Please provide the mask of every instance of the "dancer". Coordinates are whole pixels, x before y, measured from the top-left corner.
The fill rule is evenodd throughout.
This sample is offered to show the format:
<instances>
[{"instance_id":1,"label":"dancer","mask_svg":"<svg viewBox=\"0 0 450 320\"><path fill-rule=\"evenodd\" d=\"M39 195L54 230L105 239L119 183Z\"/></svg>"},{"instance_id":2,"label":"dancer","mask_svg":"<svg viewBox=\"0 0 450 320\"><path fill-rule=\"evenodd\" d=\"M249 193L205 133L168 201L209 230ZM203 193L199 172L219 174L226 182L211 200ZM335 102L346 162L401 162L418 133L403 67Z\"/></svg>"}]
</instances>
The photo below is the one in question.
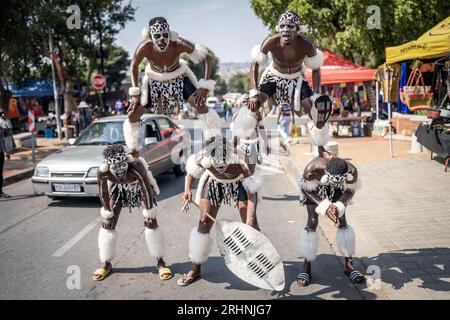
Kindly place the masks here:
<instances>
[{"instance_id":1,"label":"dancer","mask_svg":"<svg viewBox=\"0 0 450 320\"><path fill-rule=\"evenodd\" d=\"M209 111L205 104L207 94L214 89L215 82L210 79L211 71L211 59L207 49L199 44L194 44L178 36L176 32L171 31L167 21L163 16L150 19L148 28L144 32L144 40L138 45L131 62L131 78L132 86L129 90L129 94L132 98L130 109L130 121L133 123L138 121L147 107L151 113L168 114L176 113L182 107L182 103L186 100L201 114L210 114L215 111ZM204 79L197 80L185 61L179 59L182 53L188 53L191 61L195 63L203 62L204 70ZM145 70L145 74L141 88L138 86L139 70L139 65L145 57L149 62Z\"/></svg>"},{"instance_id":2,"label":"dancer","mask_svg":"<svg viewBox=\"0 0 450 320\"><path fill-rule=\"evenodd\" d=\"M204 135L207 141L207 147L189 157L186 167L187 172L184 196L185 210L188 211L188 205L192 198L191 188L195 179L199 179L195 202L199 204L202 212L200 216L198 227L194 227L191 232L189 242L189 257L192 263L191 270L177 281L179 286L186 286L199 279L201 275L201 264L206 262L212 249L212 240L209 234L214 222L203 212L209 213L215 219L222 203L232 205L238 208L242 221L259 231L256 213L258 198L258 194L262 186L262 176L260 170L256 167L257 155L256 144L249 140L254 134L258 121L255 115L247 108L241 108L235 122L235 127L240 129L233 132L234 137L232 143L221 135L219 129L207 128Z\"/></svg>"},{"instance_id":3,"label":"dancer","mask_svg":"<svg viewBox=\"0 0 450 320\"><path fill-rule=\"evenodd\" d=\"M317 254L319 238L316 229L318 225L319 215L326 216L333 222L337 229L336 238L337 248L345 259L344 273L350 278L353 283L357 284L364 283L366 280L362 273L355 269L352 262L352 256L355 251L355 237L353 229L346 221L346 211L347 207L354 195L356 190L360 188L361 184L357 169L350 163L342 159L335 156L327 158L319 156L309 163L300 177L300 202L307 207L308 219L306 227L301 231L299 241L299 255L305 258L303 270L297 277L297 283L301 286L308 286L312 278L311 273L311 264L315 259Z\"/></svg>"},{"instance_id":4,"label":"dancer","mask_svg":"<svg viewBox=\"0 0 450 320\"><path fill-rule=\"evenodd\" d=\"M92 276L93 280L99 281L104 279L112 270L111 260L115 257L117 237L116 227L121 211L124 206L131 208L138 207L143 207L144 224L145 228L144 234L150 255L157 259L157 266L160 279L165 280L172 278L172 271L167 267L163 258L165 249L165 241L163 232L157 221L158 208L156 203L155 194L159 194L159 188L150 171L147 170L147 164L143 158L134 159L131 155L127 155L123 146L119 144L106 146L103 153L105 161L99 168L97 177L102 205L100 212L103 219L98 238L99 256L103 266L95 271Z\"/></svg>"},{"instance_id":5,"label":"dancer","mask_svg":"<svg viewBox=\"0 0 450 320\"><path fill-rule=\"evenodd\" d=\"M294 110L298 116L301 116L301 108L305 111L316 124L316 111L313 102L317 99L320 86L320 67L323 62L323 53L318 49L306 38L298 34L300 27L300 21L298 16L293 12L287 11L280 16L277 27L278 34L272 35L265 39L260 46L256 46L252 49L251 58L250 77L252 89L250 95L249 107L254 111L259 110L262 105L269 97L273 97L276 105L289 104L294 106ZM302 66L303 63L312 70L313 85L314 93L303 74ZM260 66L266 65L269 60L268 53L272 54L272 60L270 64L264 71L258 86L257 83Z\"/></svg>"}]
</instances>

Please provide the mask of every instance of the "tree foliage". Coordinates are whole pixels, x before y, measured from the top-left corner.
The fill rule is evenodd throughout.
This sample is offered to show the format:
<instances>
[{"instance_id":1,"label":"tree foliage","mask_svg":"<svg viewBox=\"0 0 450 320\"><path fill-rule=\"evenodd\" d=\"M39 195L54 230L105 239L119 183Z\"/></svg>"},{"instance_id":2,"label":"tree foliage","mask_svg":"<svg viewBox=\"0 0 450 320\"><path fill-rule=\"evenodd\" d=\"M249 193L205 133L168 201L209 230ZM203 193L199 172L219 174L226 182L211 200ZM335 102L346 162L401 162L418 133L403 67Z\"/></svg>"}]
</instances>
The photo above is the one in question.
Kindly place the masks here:
<instances>
[{"instance_id":1,"label":"tree foliage","mask_svg":"<svg viewBox=\"0 0 450 320\"><path fill-rule=\"evenodd\" d=\"M228 88L229 92L246 93L248 93L250 89L250 81L247 73L236 73L229 79L228 84Z\"/></svg>"},{"instance_id":2,"label":"tree foliage","mask_svg":"<svg viewBox=\"0 0 450 320\"><path fill-rule=\"evenodd\" d=\"M353 61L365 65L376 66L384 62L385 56L385 47L399 45L417 38L449 15L450 11L450 2L437 0L418 1L408 0L251 0L251 6L257 16L261 18L264 24L274 30L280 14L289 9L297 13L306 29L305 33L317 46L327 48ZM381 29L368 29L368 19L372 16L373 12L367 9L372 5L380 7Z\"/></svg>"},{"instance_id":3,"label":"tree foliage","mask_svg":"<svg viewBox=\"0 0 450 320\"><path fill-rule=\"evenodd\" d=\"M104 45L111 44L116 34L124 27L125 23L133 19L135 9L130 3L126 3L122 0L78 0L74 3L70 0L2 0L1 20L0 57L0 76L14 80L35 74L37 70L47 70L49 50L48 44L49 28L53 30L54 45L60 59L63 71L65 83L65 110L75 108L76 104L73 98L72 91L75 84L82 85L88 85L90 76L93 70L99 70L100 35ZM67 25L67 20L72 14L66 12L68 7L74 4L80 7L81 29L70 29ZM115 67L111 65L110 70L117 73L118 60ZM110 52L117 55L117 49ZM118 78L113 75L114 79Z\"/></svg>"}]
</instances>

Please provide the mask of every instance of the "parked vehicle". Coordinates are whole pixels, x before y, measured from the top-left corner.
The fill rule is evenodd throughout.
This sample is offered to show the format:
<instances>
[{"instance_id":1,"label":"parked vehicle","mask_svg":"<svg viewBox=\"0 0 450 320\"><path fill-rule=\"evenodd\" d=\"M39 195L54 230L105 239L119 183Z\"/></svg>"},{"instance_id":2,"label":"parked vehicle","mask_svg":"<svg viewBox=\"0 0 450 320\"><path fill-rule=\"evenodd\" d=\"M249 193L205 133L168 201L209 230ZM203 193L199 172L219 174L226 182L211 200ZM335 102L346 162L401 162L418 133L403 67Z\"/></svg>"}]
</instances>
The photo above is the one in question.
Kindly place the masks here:
<instances>
[{"instance_id":1,"label":"parked vehicle","mask_svg":"<svg viewBox=\"0 0 450 320\"><path fill-rule=\"evenodd\" d=\"M208 97L206 100L206 106L215 110L219 115L219 116L224 117L225 115L225 104L223 101L219 101L217 97L213 96L212 97Z\"/></svg>"},{"instance_id":2,"label":"parked vehicle","mask_svg":"<svg viewBox=\"0 0 450 320\"><path fill-rule=\"evenodd\" d=\"M88 126L76 140L69 141L71 145L43 159L36 167L32 180L34 194L44 194L50 197L67 196L98 196L97 173L98 168L103 161L102 152L105 146L114 143L125 144L123 133L123 123L127 116L120 115L102 118ZM139 153L147 162L154 176L172 169L177 176L184 175L186 159L190 149L190 135L182 126L175 124L168 116L144 114L141 118L142 123L140 136L142 148Z\"/></svg>"}]
</instances>

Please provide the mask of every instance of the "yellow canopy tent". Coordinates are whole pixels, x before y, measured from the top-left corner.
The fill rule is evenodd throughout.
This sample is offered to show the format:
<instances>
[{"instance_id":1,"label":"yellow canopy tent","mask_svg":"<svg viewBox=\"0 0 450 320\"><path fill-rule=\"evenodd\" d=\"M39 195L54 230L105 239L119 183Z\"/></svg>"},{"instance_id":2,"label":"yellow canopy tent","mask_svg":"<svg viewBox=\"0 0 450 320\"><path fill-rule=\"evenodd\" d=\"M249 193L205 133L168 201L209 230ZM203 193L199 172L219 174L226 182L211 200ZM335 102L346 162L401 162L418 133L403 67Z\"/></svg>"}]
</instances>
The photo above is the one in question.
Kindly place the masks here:
<instances>
[{"instance_id":1,"label":"yellow canopy tent","mask_svg":"<svg viewBox=\"0 0 450 320\"><path fill-rule=\"evenodd\" d=\"M424 34L416 40L409 42L405 44L393 47L386 47L386 63L390 64L401 61L412 59L424 59L441 57L450 53L450 16L449 16Z\"/></svg>"}]
</instances>

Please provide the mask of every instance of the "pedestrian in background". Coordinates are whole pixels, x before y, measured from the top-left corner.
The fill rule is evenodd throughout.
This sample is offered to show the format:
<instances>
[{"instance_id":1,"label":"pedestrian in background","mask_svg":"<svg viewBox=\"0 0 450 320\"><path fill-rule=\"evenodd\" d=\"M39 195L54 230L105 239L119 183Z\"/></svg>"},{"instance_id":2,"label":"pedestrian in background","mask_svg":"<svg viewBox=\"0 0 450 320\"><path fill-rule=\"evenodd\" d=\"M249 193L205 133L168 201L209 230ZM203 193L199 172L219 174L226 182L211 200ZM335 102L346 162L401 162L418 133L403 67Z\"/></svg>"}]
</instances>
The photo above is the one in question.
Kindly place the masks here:
<instances>
[{"instance_id":1,"label":"pedestrian in background","mask_svg":"<svg viewBox=\"0 0 450 320\"><path fill-rule=\"evenodd\" d=\"M10 198L11 196L3 192L3 171L5 159L5 156L9 161L10 159L10 155L6 147L5 143L4 138L6 134L11 128L8 123L9 121L7 118L6 113L2 110L0 110L0 198Z\"/></svg>"},{"instance_id":2,"label":"pedestrian in background","mask_svg":"<svg viewBox=\"0 0 450 320\"><path fill-rule=\"evenodd\" d=\"M87 103L83 101L81 101L78 107L79 110L77 118L77 128L78 134L81 134L91 122L91 116L89 111L89 107Z\"/></svg>"},{"instance_id":3,"label":"pedestrian in background","mask_svg":"<svg viewBox=\"0 0 450 320\"><path fill-rule=\"evenodd\" d=\"M293 109L290 104L284 103L282 103L279 109L277 122L279 126L278 127L279 132L282 138L284 139L285 143L289 144L291 142L290 131L290 126L294 118L294 113Z\"/></svg>"}]
</instances>

